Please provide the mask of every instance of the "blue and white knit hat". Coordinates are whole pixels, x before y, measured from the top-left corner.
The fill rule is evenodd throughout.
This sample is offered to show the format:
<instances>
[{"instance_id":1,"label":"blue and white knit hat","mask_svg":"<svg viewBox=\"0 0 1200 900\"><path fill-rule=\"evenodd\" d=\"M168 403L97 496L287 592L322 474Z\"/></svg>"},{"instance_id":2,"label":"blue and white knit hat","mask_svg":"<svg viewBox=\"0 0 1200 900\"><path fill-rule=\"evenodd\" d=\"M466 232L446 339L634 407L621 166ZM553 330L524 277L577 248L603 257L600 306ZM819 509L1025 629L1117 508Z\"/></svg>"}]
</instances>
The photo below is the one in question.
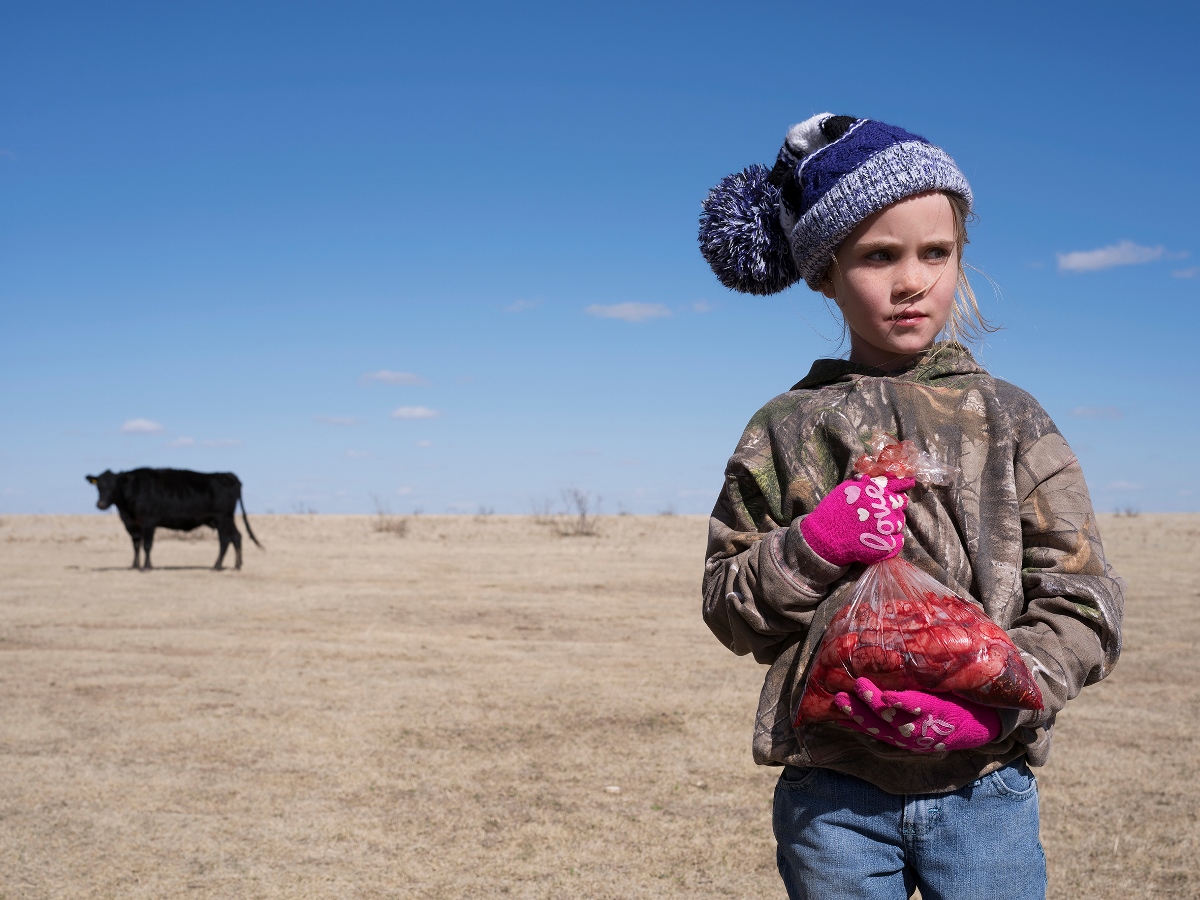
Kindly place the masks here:
<instances>
[{"instance_id":1,"label":"blue and white knit hat","mask_svg":"<svg viewBox=\"0 0 1200 900\"><path fill-rule=\"evenodd\" d=\"M701 251L723 285L739 292L762 295L777 293L802 279L816 291L838 246L866 217L904 198L927 191L947 191L961 196L970 207L972 195L968 182L949 155L921 137L882 122L823 113L791 127L772 170L757 164L721 180L704 201L699 234Z\"/></svg>"}]
</instances>

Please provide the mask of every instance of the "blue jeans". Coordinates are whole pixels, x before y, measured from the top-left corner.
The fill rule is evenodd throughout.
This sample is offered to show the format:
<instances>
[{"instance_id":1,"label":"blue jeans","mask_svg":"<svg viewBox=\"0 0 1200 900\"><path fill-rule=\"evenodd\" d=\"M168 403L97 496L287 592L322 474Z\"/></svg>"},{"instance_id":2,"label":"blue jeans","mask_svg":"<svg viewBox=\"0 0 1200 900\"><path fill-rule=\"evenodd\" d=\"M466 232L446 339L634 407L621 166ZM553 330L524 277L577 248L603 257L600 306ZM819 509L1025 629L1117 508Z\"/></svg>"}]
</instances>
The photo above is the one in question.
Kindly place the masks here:
<instances>
[{"instance_id":1,"label":"blue jeans","mask_svg":"<svg viewBox=\"0 0 1200 900\"><path fill-rule=\"evenodd\" d=\"M906 900L917 886L925 900L1044 900L1047 885L1045 859L1040 840L1037 782L1022 758L950 794L901 796L889 794L863 780L826 769L785 767L775 789L773 822L779 870L791 900Z\"/></svg>"}]
</instances>

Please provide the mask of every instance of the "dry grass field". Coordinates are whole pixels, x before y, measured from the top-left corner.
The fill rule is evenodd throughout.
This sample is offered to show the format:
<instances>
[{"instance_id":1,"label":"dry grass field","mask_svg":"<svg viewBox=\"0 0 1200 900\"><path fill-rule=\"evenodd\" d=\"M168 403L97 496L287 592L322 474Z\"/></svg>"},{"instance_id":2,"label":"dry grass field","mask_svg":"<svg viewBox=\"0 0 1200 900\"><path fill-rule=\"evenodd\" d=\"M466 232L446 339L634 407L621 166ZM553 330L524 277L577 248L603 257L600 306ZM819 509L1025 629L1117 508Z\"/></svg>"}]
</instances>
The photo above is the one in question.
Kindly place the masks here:
<instances>
[{"instance_id":1,"label":"dry grass field","mask_svg":"<svg viewBox=\"0 0 1200 900\"><path fill-rule=\"evenodd\" d=\"M402 535L376 531L372 517L258 516L252 522L267 551L248 545L244 570L213 573L217 541L158 538L153 573L130 572L131 545L114 515L6 518L0 532L0 898L479 897L783 897L774 869L769 810L775 773L751 764L749 738L762 670L722 649L700 621L698 592L706 521L693 517L601 518L597 536L562 536L527 517L420 517ZM1200 789L1200 516L1105 517L1102 526L1111 559L1129 582L1125 657L1111 679L1086 691L1059 719L1052 763L1039 772L1052 898L1200 897Z\"/></svg>"}]
</instances>

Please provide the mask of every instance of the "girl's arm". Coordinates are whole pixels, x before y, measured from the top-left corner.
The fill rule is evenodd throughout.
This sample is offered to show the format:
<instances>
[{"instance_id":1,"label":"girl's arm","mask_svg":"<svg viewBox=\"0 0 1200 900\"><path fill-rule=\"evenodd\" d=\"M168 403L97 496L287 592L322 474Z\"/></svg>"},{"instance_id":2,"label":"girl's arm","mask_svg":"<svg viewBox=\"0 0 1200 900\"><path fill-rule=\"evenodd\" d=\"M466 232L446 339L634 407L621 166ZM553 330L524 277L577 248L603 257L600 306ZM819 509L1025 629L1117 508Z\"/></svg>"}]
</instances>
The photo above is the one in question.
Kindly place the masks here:
<instances>
[{"instance_id":1,"label":"girl's arm","mask_svg":"<svg viewBox=\"0 0 1200 900\"><path fill-rule=\"evenodd\" d=\"M828 586L846 572L848 567L831 565L811 550L800 529L800 517L785 527L776 524L767 514L756 518L748 511L763 506L753 478L727 473L726 482L711 516L703 586L703 613L705 622L722 643L739 655L753 653L757 662L772 663L783 645L805 637L817 607L827 594Z\"/></svg>"},{"instance_id":2,"label":"girl's arm","mask_svg":"<svg viewBox=\"0 0 1200 900\"><path fill-rule=\"evenodd\" d=\"M1083 473L1073 453L1056 430L1048 430L1017 458L1016 475L1024 545L1022 579L1026 606L1008 632L1026 658L1042 692L1045 709L1040 713L1007 711L1002 714L1004 734L1045 725L1086 685L1103 679L1116 664L1121 645L1120 631L1123 611L1124 583L1107 563ZM1029 744L1037 737L1032 731L1017 738Z\"/></svg>"}]
</instances>

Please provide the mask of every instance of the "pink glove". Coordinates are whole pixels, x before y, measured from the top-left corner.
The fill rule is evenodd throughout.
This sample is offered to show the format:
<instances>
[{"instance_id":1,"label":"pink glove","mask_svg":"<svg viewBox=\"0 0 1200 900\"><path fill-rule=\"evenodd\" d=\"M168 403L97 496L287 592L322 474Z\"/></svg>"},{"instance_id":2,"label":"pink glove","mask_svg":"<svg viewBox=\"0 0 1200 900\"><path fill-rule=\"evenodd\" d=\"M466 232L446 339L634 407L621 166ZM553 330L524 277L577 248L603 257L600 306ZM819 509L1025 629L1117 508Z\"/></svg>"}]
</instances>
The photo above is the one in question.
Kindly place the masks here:
<instances>
[{"instance_id":1,"label":"pink glove","mask_svg":"<svg viewBox=\"0 0 1200 900\"><path fill-rule=\"evenodd\" d=\"M866 677L855 680L855 697L843 691L835 695L835 703L849 717L842 724L857 731L916 752L937 752L976 748L991 742L999 736L1001 727L999 716L994 709L950 694L932 694L914 690L896 691L882 691Z\"/></svg>"},{"instance_id":2,"label":"pink glove","mask_svg":"<svg viewBox=\"0 0 1200 900\"><path fill-rule=\"evenodd\" d=\"M811 549L823 559L836 566L844 566L854 562L872 564L898 555L902 548L907 498L904 492L914 486L916 480L909 478L901 479L879 476L872 478L858 476L840 484L821 500L812 513L802 519L800 529Z\"/></svg>"}]
</instances>

